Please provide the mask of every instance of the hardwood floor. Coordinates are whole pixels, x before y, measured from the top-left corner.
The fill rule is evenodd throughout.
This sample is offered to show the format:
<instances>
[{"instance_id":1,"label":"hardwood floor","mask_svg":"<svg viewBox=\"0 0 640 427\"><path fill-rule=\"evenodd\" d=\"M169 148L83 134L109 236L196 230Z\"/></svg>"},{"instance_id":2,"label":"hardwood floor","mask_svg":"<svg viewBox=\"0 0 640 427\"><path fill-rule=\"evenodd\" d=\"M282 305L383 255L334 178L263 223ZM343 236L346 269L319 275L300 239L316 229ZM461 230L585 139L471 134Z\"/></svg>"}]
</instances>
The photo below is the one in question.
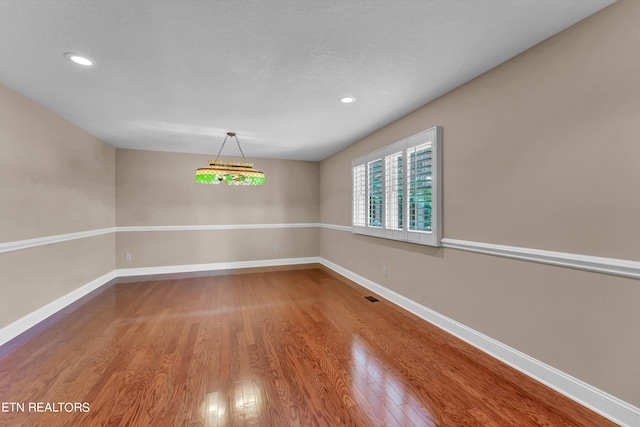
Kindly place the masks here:
<instances>
[{"instance_id":1,"label":"hardwood floor","mask_svg":"<svg viewBox=\"0 0 640 427\"><path fill-rule=\"evenodd\" d=\"M465 343L383 300L372 303L362 297L372 294L319 268L114 284L0 360L0 426L228 426L235 425L280 426L606 426L614 424L488 356Z\"/></svg>"}]
</instances>

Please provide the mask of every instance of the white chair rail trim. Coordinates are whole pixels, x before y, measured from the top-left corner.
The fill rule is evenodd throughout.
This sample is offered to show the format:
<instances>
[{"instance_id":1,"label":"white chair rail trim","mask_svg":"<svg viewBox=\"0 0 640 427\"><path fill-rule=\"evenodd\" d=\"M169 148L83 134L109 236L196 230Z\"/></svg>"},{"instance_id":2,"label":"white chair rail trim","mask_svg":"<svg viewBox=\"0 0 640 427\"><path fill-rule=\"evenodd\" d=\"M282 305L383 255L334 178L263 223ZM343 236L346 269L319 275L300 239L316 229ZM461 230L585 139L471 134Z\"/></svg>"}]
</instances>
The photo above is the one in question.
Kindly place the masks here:
<instances>
[{"instance_id":1,"label":"white chair rail trim","mask_svg":"<svg viewBox=\"0 0 640 427\"><path fill-rule=\"evenodd\" d=\"M105 228L82 231L48 236L8 242L0 243L0 253L15 251L20 250L57 243L90 237L113 233L116 231L116 227L108 227L110 228Z\"/></svg>"},{"instance_id":2,"label":"white chair rail trim","mask_svg":"<svg viewBox=\"0 0 640 427\"><path fill-rule=\"evenodd\" d=\"M584 270L633 278L640 278L640 261L628 260L546 250L469 241L446 238L442 238L441 243L442 247L503 257ZM351 231L351 227L326 224L320 224L321 228L343 231Z\"/></svg>"},{"instance_id":3,"label":"white chair rail trim","mask_svg":"<svg viewBox=\"0 0 640 427\"><path fill-rule=\"evenodd\" d=\"M442 245L447 248L462 250L509 258L579 269L634 278L640 278L640 262L636 261L569 253L510 246L451 239L442 239Z\"/></svg>"},{"instance_id":4,"label":"white chair rail trim","mask_svg":"<svg viewBox=\"0 0 640 427\"><path fill-rule=\"evenodd\" d=\"M451 249L462 250L490 255L541 263L627 277L640 279L640 261L628 260L554 251L469 241L446 238L442 238L442 246ZM0 243L0 253L8 252L112 233L119 232L195 231L210 230L259 229L308 228L319 228L347 232L352 231L350 226L322 223L285 223L281 224L234 224L212 225L178 225L156 226L120 226L55 235L9 242Z\"/></svg>"}]
</instances>

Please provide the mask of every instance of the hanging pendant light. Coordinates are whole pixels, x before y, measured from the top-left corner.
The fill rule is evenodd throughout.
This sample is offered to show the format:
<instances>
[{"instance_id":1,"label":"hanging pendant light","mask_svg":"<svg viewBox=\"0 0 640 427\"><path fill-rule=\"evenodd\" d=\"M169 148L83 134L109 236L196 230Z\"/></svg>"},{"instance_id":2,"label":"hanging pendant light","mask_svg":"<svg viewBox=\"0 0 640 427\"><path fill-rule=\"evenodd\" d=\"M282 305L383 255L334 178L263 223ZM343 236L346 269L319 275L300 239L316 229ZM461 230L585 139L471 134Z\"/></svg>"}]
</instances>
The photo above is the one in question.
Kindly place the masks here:
<instances>
[{"instance_id":1,"label":"hanging pendant light","mask_svg":"<svg viewBox=\"0 0 640 427\"><path fill-rule=\"evenodd\" d=\"M256 186L263 185L265 181L265 173L253 169L253 163L248 163L240 146L239 140L234 132L227 132L217 156L215 160L210 160L208 167L200 168L196 170L196 182L206 184L246 185L251 185ZM226 142L229 137L235 138L243 158L244 162L233 162L218 160L221 152Z\"/></svg>"}]
</instances>

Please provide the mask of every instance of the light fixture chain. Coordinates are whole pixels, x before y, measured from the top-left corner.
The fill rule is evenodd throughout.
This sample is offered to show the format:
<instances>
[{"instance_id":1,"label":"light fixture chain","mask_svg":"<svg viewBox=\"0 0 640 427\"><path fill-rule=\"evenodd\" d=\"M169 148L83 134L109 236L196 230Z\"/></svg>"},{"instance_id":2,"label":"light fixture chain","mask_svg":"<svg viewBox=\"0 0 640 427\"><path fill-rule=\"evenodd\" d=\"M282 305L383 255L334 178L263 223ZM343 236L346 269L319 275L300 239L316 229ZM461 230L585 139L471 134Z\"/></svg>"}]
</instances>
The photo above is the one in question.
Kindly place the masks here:
<instances>
[{"instance_id":1,"label":"light fixture chain","mask_svg":"<svg viewBox=\"0 0 640 427\"><path fill-rule=\"evenodd\" d=\"M228 137L228 134L224 139L222 144L216 157L215 161L217 161L219 157ZM236 138L237 140L237 137ZM244 158L244 155L243 156Z\"/></svg>"},{"instance_id":2,"label":"light fixture chain","mask_svg":"<svg viewBox=\"0 0 640 427\"><path fill-rule=\"evenodd\" d=\"M235 134L233 135L237 143L239 149L242 155L244 161L246 162L246 159L239 142L238 138Z\"/></svg>"}]
</instances>

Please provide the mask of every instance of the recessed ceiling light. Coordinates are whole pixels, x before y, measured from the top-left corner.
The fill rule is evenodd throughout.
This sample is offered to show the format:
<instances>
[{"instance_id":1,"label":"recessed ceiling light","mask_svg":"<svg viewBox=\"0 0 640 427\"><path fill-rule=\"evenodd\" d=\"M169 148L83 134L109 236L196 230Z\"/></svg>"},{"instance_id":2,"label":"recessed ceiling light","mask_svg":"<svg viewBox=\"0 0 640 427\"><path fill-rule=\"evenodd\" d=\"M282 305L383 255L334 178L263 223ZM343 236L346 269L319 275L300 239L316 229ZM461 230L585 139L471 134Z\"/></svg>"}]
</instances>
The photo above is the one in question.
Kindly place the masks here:
<instances>
[{"instance_id":1,"label":"recessed ceiling light","mask_svg":"<svg viewBox=\"0 0 640 427\"><path fill-rule=\"evenodd\" d=\"M89 59L87 58L72 52L68 52L64 54L64 57L77 64L85 66L90 66L94 63Z\"/></svg>"},{"instance_id":2,"label":"recessed ceiling light","mask_svg":"<svg viewBox=\"0 0 640 427\"><path fill-rule=\"evenodd\" d=\"M356 100L356 98L351 96L348 96L340 98L340 102L345 103L343 104L347 104L354 103Z\"/></svg>"}]
</instances>

